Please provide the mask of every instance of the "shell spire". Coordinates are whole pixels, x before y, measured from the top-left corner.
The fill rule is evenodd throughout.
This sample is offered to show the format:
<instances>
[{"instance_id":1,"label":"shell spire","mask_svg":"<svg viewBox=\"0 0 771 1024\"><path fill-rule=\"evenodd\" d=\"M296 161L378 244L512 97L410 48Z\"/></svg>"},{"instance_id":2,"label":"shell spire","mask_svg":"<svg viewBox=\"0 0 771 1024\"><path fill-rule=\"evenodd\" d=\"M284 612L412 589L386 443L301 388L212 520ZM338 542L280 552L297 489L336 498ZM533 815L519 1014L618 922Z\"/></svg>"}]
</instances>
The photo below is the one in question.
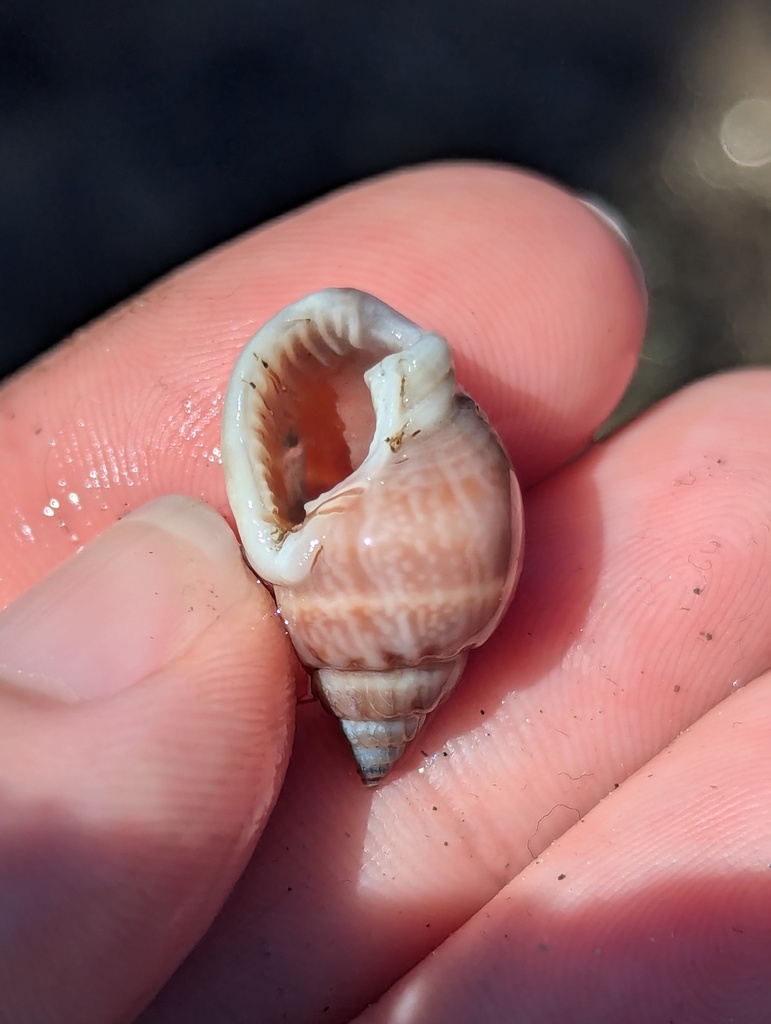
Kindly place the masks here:
<instances>
[{"instance_id":1,"label":"shell spire","mask_svg":"<svg viewBox=\"0 0 771 1024\"><path fill-rule=\"evenodd\" d=\"M374 297L351 289L329 289L303 298L276 315L251 339L237 361L226 397L223 418L223 457L228 495L246 556L255 573L274 586L275 598L299 657L309 670L319 699L340 719L365 782L380 783L433 710L451 693L462 673L468 649L484 642L503 616L518 577L522 544L521 493L500 440L472 400L457 387L449 345L439 335L423 330Z\"/></svg>"}]
</instances>

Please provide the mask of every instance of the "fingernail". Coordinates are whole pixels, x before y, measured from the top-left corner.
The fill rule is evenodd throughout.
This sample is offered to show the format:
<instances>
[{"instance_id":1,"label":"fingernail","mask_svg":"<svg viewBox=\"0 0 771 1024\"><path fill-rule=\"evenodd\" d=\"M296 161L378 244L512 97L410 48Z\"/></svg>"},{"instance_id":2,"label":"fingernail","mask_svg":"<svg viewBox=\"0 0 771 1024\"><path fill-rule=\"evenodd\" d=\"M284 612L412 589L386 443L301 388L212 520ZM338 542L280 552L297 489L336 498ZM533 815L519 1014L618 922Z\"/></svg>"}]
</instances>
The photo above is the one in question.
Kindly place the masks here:
<instances>
[{"instance_id":1,"label":"fingernail","mask_svg":"<svg viewBox=\"0 0 771 1024\"><path fill-rule=\"evenodd\" d=\"M128 688L184 652L201 633L227 611L243 588L255 584L248 579L236 540L226 523L212 508L199 501L177 496L159 499L126 516L32 588L0 614L0 683L29 693L73 702L108 696Z\"/></svg>"},{"instance_id":2,"label":"fingernail","mask_svg":"<svg viewBox=\"0 0 771 1024\"><path fill-rule=\"evenodd\" d=\"M581 203L597 217L615 236L621 245L631 269L645 308L648 304L648 293L643 266L634 248L629 227L624 217L613 207L597 196L585 194L578 197Z\"/></svg>"}]
</instances>

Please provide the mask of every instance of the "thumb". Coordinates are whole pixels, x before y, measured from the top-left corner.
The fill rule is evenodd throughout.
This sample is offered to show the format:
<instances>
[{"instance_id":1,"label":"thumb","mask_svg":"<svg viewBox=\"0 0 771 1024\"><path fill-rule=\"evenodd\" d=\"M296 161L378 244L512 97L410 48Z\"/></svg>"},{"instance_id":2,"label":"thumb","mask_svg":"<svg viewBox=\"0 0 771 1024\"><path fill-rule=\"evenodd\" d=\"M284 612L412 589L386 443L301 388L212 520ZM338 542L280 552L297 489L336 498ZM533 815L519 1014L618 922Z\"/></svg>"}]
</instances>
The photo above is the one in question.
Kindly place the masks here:
<instances>
[{"instance_id":1,"label":"thumb","mask_svg":"<svg viewBox=\"0 0 771 1024\"><path fill-rule=\"evenodd\" d=\"M210 507L186 498L163 498L128 516L0 614L0 986L3 1022L106 1022L128 1020L149 1000L209 925L244 866L277 796L291 743L294 669L289 646L269 595L245 569L231 531Z\"/></svg>"}]
</instances>

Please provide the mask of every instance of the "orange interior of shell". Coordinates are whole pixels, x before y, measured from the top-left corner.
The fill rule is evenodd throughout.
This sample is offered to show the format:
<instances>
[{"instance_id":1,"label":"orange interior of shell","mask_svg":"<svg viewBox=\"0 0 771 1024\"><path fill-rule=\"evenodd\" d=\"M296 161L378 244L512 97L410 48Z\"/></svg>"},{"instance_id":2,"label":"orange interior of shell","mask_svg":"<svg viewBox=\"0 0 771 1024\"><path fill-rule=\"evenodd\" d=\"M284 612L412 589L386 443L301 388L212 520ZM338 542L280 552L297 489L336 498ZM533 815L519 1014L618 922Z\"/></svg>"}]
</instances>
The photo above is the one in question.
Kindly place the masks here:
<instances>
[{"instance_id":1,"label":"orange interior of shell","mask_svg":"<svg viewBox=\"0 0 771 1024\"><path fill-rule=\"evenodd\" d=\"M277 520L287 531L301 524L305 517L304 505L341 482L365 459L374 432L375 416L369 391L363 378L364 373L385 354L352 350L339 356L328 349L323 352L324 364L303 346L296 344L289 355L283 355L278 366L263 365L254 399L264 405L258 420L258 431L267 451L267 480L275 502Z\"/></svg>"}]
</instances>

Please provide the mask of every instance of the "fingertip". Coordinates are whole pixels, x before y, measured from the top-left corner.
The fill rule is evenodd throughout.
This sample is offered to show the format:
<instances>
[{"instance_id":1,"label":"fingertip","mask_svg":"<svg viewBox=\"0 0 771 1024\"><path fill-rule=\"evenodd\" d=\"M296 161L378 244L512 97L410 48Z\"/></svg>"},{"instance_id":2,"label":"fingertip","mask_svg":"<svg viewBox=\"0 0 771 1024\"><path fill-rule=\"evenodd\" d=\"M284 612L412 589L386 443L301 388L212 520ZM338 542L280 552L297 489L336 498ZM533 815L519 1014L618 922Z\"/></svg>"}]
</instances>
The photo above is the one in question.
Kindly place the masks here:
<instances>
[{"instance_id":1,"label":"fingertip","mask_svg":"<svg viewBox=\"0 0 771 1024\"><path fill-rule=\"evenodd\" d=\"M299 295L335 284L351 285L377 295L416 322L447 337L453 348L461 384L481 403L512 454L519 477L525 486L543 477L582 448L621 398L637 363L646 323L646 301L637 260L617 229L599 209L542 177L503 165L451 162L407 169L337 192L244 240L243 259L257 258L266 317Z\"/></svg>"},{"instance_id":2,"label":"fingertip","mask_svg":"<svg viewBox=\"0 0 771 1024\"><path fill-rule=\"evenodd\" d=\"M5 1002L20 1008L16 1019L57 1022L126 1019L150 998L210 924L242 870L265 823L282 782L292 738L295 670L290 648L269 594L242 566L233 537L212 511L186 499L177 499L163 516L166 530L158 528L159 509L149 509L113 528L108 544L124 543L144 558L150 549L172 579L165 592L167 639L158 637L160 657L131 664L133 678L95 694L91 685L78 703L60 701L56 692L15 685L2 694L0 721L2 811L0 833L4 879L15 898L5 917L0 959ZM92 587L101 586L105 605L113 605L105 590L121 591L121 578L86 574ZM131 635L131 606L113 627ZM71 645L88 648L87 626ZM99 643L98 668L109 670ZM88 651L79 658L79 667L88 669ZM198 622L191 632L183 620L192 618ZM143 631L133 641L148 642Z\"/></svg>"},{"instance_id":3,"label":"fingertip","mask_svg":"<svg viewBox=\"0 0 771 1024\"><path fill-rule=\"evenodd\" d=\"M574 196L537 176L502 166L456 162L409 169L342 190L196 260L88 328L5 385L2 404L9 423L0 469L17 486L0 501L0 517L13 563L0 583L0 600L9 601L35 577L103 529L106 522L156 496L177 491L203 497L218 509L227 509L219 458L221 398L237 353L267 318L303 295L333 285L357 287L378 296L426 328L445 334L454 349L461 384L481 403L505 441L524 485L543 477L583 447L620 398L636 364L646 317L635 274L616 234Z\"/></svg>"},{"instance_id":4,"label":"fingertip","mask_svg":"<svg viewBox=\"0 0 771 1024\"><path fill-rule=\"evenodd\" d=\"M620 1020L642 1024L652 1019L765 1021L771 993L767 909L771 883L768 871L766 809L771 793L771 762L766 754L771 711L768 673L719 705L596 806L356 1020L362 1024L399 1020L411 1024L474 1019L569 1020L585 1024Z\"/></svg>"},{"instance_id":5,"label":"fingertip","mask_svg":"<svg viewBox=\"0 0 771 1024\"><path fill-rule=\"evenodd\" d=\"M12 686L23 692L76 701L106 696L127 688L176 656L232 604L245 598L256 582L246 570L234 534L214 509L195 499L174 495L156 500L127 515L37 583L0 614L0 677L6 687Z\"/></svg>"}]
</instances>

